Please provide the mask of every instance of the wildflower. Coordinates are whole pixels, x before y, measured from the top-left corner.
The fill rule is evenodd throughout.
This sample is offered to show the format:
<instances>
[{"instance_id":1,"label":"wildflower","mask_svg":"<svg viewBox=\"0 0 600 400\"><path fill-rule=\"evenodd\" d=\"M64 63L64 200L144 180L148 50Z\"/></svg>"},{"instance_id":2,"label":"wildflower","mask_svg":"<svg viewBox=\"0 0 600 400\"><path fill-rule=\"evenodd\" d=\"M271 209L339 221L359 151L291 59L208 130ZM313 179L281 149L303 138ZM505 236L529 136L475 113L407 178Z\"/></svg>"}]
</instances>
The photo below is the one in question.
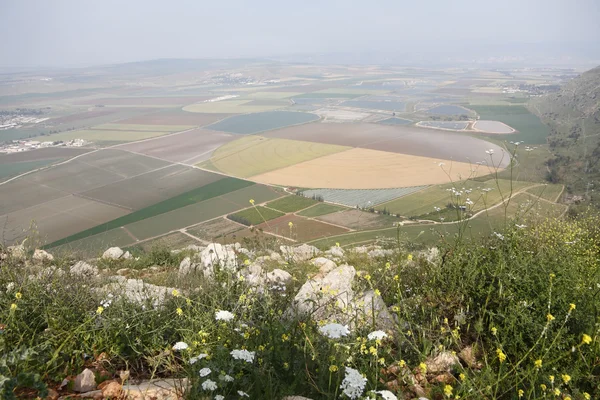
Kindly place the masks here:
<instances>
[{"instance_id":1,"label":"wildflower","mask_svg":"<svg viewBox=\"0 0 600 400\"><path fill-rule=\"evenodd\" d=\"M255 203L254 199L251 199L249 200L250 204L254 205Z\"/></svg>"},{"instance_id":2,"label":"wildflower","mask_svg":"<svg viewBox=\"0 0 600 400\"><path fill-rule=\"evenodd\" d=\"M586 392L584 392L583 395L585 400L590 400L591 398L590 394Z\"/></svg>"},{"instance_id":3,"label":"wildflower","mask_svg":"<svg viewBox=\"0 0 600 400\"><path fill-rule=\"evenodd\" d=\"M369 340L380 340L388 336L387 335L384 331L379 330L378 331L374 331L368 334L368 336L367 336Z\"/></svg>"},{"instance_id":4,"label":"wildflower","mask_svg":"<svg viewBox=\"0 0 600 400\"><path fill-rule=\"evenodd\" d=\"M250 260L248 259L247 258L244 262L245 265L250 265Z\"/></svg>"},{"instance_id":5,"label":"wildflower","mask_svg":"<svg viewBox=\"0 0 600 400\"><path fill-rule=\"evenodd\" d=\"M336 242L335 245L336 247L340 247L340 246L339 242Z\"/></svg>"},{"instance_id":6,"label":"wildflower","mask_svg":"<svg viewBox=\"0 0 600 400\"><path fill-rule=\"evenodd\" d=\"M335 365L330 365L329 370L329 371L333 373L333 372L337 372L338 371L338 367Z\"/></svg>"},{"instance_id":7,"label":"wildflower","mask_svg":"<svg viewBox=\"0 0 600 400\"><path fill-rule=\"evenodd\" d=\"M226 398L222 395L215 395L214 399L217 400L223 400Z\"/></svg>"},{"instance_id":8,"label":"wildflower","mask_svg":"<svg viewBox=\"0 0 600 400\"><path fill-rule=\"evenodd\" d=\"M468 198L467 198L465 202L465 204L470 205L474 205L474 202Z\"/></svg>"},{"instance_id":9,"label":"wildflower","mask_svg":"<svg viewBox=\"0 0 600 400\"><path fill-rule=\"evenodd\" d=\"M204 358L208 357L208 355L204 353L202 353L197 356L190 358L189 363L191 365L195 364L195 363Z\"/></svg>"},{"instance_id":10,"label":"wildflower","mask_svg":"<svg viewBox=\"0 0 600 400\"><path fill-rule=\"evenodd\" d=\"M288 224L288 225L291 229L293 226L293 222L290 221Z\"/></svg>"},{"instance_id":11,"label":"wildflower","mask_svg":"<svg viewBox=\"0 0 600 400\"><path fill-rule=\"evenodd\" d=\"M378 394L385 400L397 400L397 397L391 392L387 390L381 390L379 391L374 391L372 392Z\"/></svg>"},{"instance_id":12,"label":"wildflower","mask_svg":"<svg viewBox=\"0 0 600 400\"><path fill-rule=\"evenodd\" d=\"M16 300L17 299L21 299L22 298L22 294L19 292L18 291L15 295Z\"/></svg>"},{"instance_id":13,"label":"wildflower","mask_svg":"<svg viewBox=\"0 0 600 400\"><path fill-rule=\"evenodd\" d=\"M209 375L212 372L211 369L206 367L207 368L202 368L199 372L200 377L204 377Z\"/></svg>"},{"instance_id":14,"label":"wildflower","mask_svg":"<svg viewBox=\"0 0 600 400\"><path fill-rule=\"evenodd\" d=\"M571 381L571 377L567 374L562 374L561 377L564 383L567 384Z\"/></svg>"},{"instance_id":15,"label":"wildflower","mask_svg":"<svg viewBox=\"0 0 600 400\"><path fill-rule=\"evenodd\" d=\"M424 363L420 363L419 365L419 369L424 373L428 372L427 371L427 365Z\"/></svg>"},{"instance_id":16,"label":"wildflower","mask_svg":"<svg viewBox=\"0 0 600 400\"><path fill-rule=\"evenodd\" d=\"M177 289L175 289L171 292L172 294L172 296L177 297L179 297L180 293Z\"/></svg>"},{"instance_id":17,"label":"wildflower","mask_svg":"<svg viewBox=\"0 0 600 400\"><path fill-rule=\"evenodd\" d=\"M413 256L412 254L408 254L407 259L408 261L412 261L413 260Z\"/></svg>"},{"instance_id":18,"label":"wildflower","mask_svg":"<svg viewBox=\"0 0 600 400\"><path fill-rule=\"evenodd\" d=\"M237 391L239 392L237 392L240 397L251 397L248 394L243 391L239 390Z\"/></svg>"},{"instance_id":19,"label":"wildflower","mask_svg":"<svg viewBox=\"0 0 600 400\"><path fill-rule=\"evenodd\" d=\"M350 331L347 325L343 325L335 323L332 323L319 327L319 333L331 339L338 339L342 337L342 336L346 336L350 334Z\"/></svg>"},{"instance_id":20,"label":"wildflower","mask_svg":"<svg viewBox=\"0 0 600 400\"><path fill-rule=\"evenodd\" d=\"M177 315L182 316L183 314L183 310L181 308L177 308L176 311Z\"/></svg>"},{"instance_id":21,"label":"wildflower","mask_svg":"<svg viewBox=\"0 0 600 400\"><path fill-rule=\"evenodd\" d=\"M466 375L464 373L460 373L459 375L459 379L464 382L466 379Z\"/></svg>"},{"instance_id":22,"label":"wildflower","mask_svg":"<svg viewBox=\"0 0 600 400\"><path fill-rule=\"evenodd\" d=\"M537 368L541 368L542 366L542 361L541 359L537 359L534 363L535 367Z\"/></svg>"},{"instance_id":23,"label":"wildflower","mask_svg":"<svg viewBox=\"0 0 600 400\"><path fill-rule=\"evenodd\" d=\"M571 303L569 307L569 311L572 311L576 309L576 305L573 303Z\"/></svg>"},{"instance_id":24,"label":"wildflower","mask_svg":"<svg viewBox=\"0 0 600 400\"><path fill-rule=\"evenodd\" d=\"M555 396L559 396L560 394L560 390L557 388L555 388L554 391Z\"/></svg>"},{"instance_id":25,"label":"wildflower","mask_svg":"<svg viewBox=\"0 0 600 400\"><path fill-rule=\"evenodd\" d=\"M171 348L175 351L179 351L187 349L189 347L187 343L183 342L178 342Z\"/></svg>"},{"instance_id":26,"label":"wildflower","mask_svg":"<svg viewBox=\"0 0 600 400\"><path fill-rule=\"evenodd\" d=\"M96 311L96 315L97 314L99 315L103 313L104 309L104 307L100 306L99 306Z\"/></svg>"},{"instance_id":27,"label":"wildflower","mask_svg":"<svg viewBox=\"0 0 600 400\"><path fill-rule=\"evenodd\" d=\"M381 293L379 289L375 289L374 292L378 297L379 295L380 297Z\"/></svg>"},{"instance_id":28,"label":"wildflower","mask_svg":"<svg viewBox=\"0 0 600 400\"><path fill-rule=\"evenodd\" d=\"M289 335L286 334L282 334L282 342L285 342L289 340Z\"/></svg>"},{"instance_id":29,"label":"wildflower","mask_svg":"<svg viewBox=\"0 0 600 400\"><path fill-rule=\"evenodd\" d=\"M547 321L550 322L554 320L555 318L552 314L548 313L547 316Z\"/></svg>"},{"instance_id":30,"label":"wildflower","mask_svg":"<svg viewBox=\"0 0 600 400\"><path fill-rule=\"evenodd\" d=\"M540 387L542 391L546 391L547 390L547 386L545 384L541 384Z\"/></svg>"},{"instance_id":31,"label":"wildflower","mask_svg":"<svg viewBox=\"0 0 600 400\"><path fill-rule=\"evenodd\" d=\"M404 368L406 366L406 362L404 360L400 360L399 365L400 368Z\"/></svg>"},{"instance_id":32,"label":"wildflower","mask_svg":"<svg viewBox=\"0 0 600 400\"><path fill-rule=\"evenodd\" d=\"M219 310L215 312L215 319L218 321L223 321L227 322L231 320L235 317L234 314L228 311L223 310Z\"/></svg>"},{"instance_id":33,"label":"wildflower","mask_svg":"<svg viewBox=\"0 0 600 400\"><path fill-rule=\"evenodd\" d=\"M588 335L587 334L583 334L582 339L582 344L586 344L588 345L592 342L592 338Z\"/></svg>"},{"instance_id":34,"label":"wildflower","mask_svg":"<svg viewBox=\"0 0 600 400\"><path fill-rule=\"evenodd\" d=\"M492 149L487 150L485 151L487 155L488 154L490 155L494 154L494 150Z\"/></svg>"},{"instance_id":35,"label":"wildflower","mask_svg":"<svg viewBox=\"0 0 600 400\"><path fill-rule=\"evenodd\" d=\"M10 307L10 308L11 311L15 311L17 309L17 305L14 303L12 303Z\"/></svg>"},{"instance_id":36,"label":"wildflower","mask_svg":"<svg viewBox=\"0 0 600 400\"><path fill-rule=\"evenodd\" d=\"M524 391L521 389L519 389L518 392L518 397L521 398L524 396Z\"/></svg>"},{"instance_id":37,"label":"wildflower","mask_svg":"<svg viewBox=\"0 0 600 400\"><path fill-rule=\"evenodd\" d=\"M216 390L217 388L217 383L209 379L206 380L206 381L201 384L203 390L212 391Z\"/></svg>"},{"instance_id":38,"label":"wildflower","mask_svg":"<svg viewBox=\"0 0 600 400\"><path fill-rule=\"evenodd\" d=\"M370 274L366 274L364 278L365 278L365 280L369 281L371 280L371 276Z\"/></svg>"},{"instance_id":39,"label":"wildflower","mask_svg":"<svg viewBox=\"0 0 600 400\"><path fill-rule=\"evenodd\" d=\"M386 269L390 269L391 267L391 266L390 262L386 262L385 267Z\"/></svg>"},{"instance_id":40,"label":"wildflower","mask_svg":"<svg viewBox=\"0 0 600 400\"><path fill-rule=\"evenodd\" d=\"M493 232L493 233L498 239L503 240L504 240L505 237L503 237L505 236L497 232Z\"/></svg>"},{"instance_id":41,"label":"wildflower","mask_svg":"<svg viewBox=\"0 0 600 400\"><path fill-rule=\"evenodd\" d=\"M552 375L550 375L549 378L550 383L553 384L555 380L555 377Z\"/></svg>"},{"instance_id":42,"label":"wildflower","mask_svg":"<svg viewBox=\"0 0 600 400\"><path fill-rule=\"evenodd\" d=\"M219 378L222 382L229 383L234 381L235 379L231 376L227 374L223 375L220 375Z\"/></svg>"},{"instance_id":43,"label":"wildflower","mask_svg":"<svg viewBox=\"0 0 600 400\"><path fill-rule=\"evenodd\" d=\"M284 361L283 368L286 370L290 369L289 368L289 363L285 362Z\"/></svg>"},{"instance_id":44,"label":"wildflower","mask_svg":"<svg viewBox=\"0 0 600 400\"><path fill-rule=\"evenodd\" d=\"M238 349L231 351L231 355L234 359L238 360L242 360L248 362L248 363L252 363L255 357L255 352L251 351L253 352L244 349L242 350L236 350Z\"/></svg>"},{"instance_id":45,"label":"wildflower","mask_svg":"<svg viewBox=\"0 0 600 400\"><path fill-rule=\"evenodd\" d=\"M500 363L503 363L506 359L506 355L501 349L497 349L496 351L498 359L499 359Z\"/></svg>"},{"instance_id":46,"label":"wildflower","mask_svg":"<svg viewBox=\"0 0 600 400\"><path fill-rule=\"evenodd\" d=\"M359 371L346 366L346 374L340 386L340 388L345 395L351 399L358 399L362 394L365 388L367 381L367 379L362 376Z\"/></svg>"},{"instance_id":47,"label":"wildflower","mask_svg":"<svg viewBox=\"0 0 600 400\"><path fill-rule=\"evenodd\" d=\"M453 389L451 385L445 385L444 388L444 393L447 397L451 397L452 395Z\"/></svg>"},{"instance_id":48,"label":"wildflower","mask_svg":"<svg viewBox=\"0 0 600 400\"><path fill-rule=\"evenodd\" d=\"M497 329L496 327L492 327L491 330L493 336L496 336L497 334Z\"/></svg>"}]
</instances>

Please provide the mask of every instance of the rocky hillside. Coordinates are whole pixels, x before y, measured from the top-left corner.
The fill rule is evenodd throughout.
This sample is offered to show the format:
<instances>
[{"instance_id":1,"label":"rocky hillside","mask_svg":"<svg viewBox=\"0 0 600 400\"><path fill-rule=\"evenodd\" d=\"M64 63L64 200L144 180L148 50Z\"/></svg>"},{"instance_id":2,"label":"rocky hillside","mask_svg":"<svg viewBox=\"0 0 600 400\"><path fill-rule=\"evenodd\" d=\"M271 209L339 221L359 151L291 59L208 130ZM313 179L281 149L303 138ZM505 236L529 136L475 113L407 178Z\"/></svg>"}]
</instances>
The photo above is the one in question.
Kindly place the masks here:
<instances>
[{"instance_id":1,"label":"rocky hillside","mask_svg":"<svg viewBox=\"0 0 600 400\"><path fill-rule=\"evenodd\" d=\"M552 156L548 163L548 181L567 183L567 189L576 195L584 196L584 200L591 200L594 205L600 205L600 198L593 189L600 187L600 66L584 73L566 84L560 91L531 101L530 106L551 129L551 135L547 138Z\"/></svg>"},{"instance_id":2,"label":"rocky hillside","mask_svg":"<svg viewBox=\"0 0 600 400\"><path fill-rule=\"evenodd\" d=\"M385 248L377 245L351 248L335 246L324 252L310 246L268 248L260 244L253 248L213 243L205 247L191 246L181 249L157 248L148 253L132 254L113 247L97 259L81 260L55 257L47 252L19 246L7 248L0 255L0 398L191 399L353 399L532 398L590 399L600 397L599 295L600 279L600 220L590 218L571 222L550 221L538 226L518 226L482 242L458 242L411 254L401 247Z\"/></svg>"}]
</instances>

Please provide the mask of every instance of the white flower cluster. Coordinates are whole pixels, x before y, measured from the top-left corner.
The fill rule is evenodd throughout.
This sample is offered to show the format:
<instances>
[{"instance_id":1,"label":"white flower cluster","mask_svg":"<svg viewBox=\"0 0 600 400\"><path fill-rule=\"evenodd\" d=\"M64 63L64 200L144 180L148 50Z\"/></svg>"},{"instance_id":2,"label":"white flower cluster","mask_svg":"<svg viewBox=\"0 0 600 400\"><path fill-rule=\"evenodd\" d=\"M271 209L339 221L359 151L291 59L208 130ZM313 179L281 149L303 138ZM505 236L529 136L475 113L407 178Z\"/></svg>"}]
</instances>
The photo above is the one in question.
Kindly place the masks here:
<instances>
[{"instance_id":1,"label":"white flower cluster","mask_svg":"<svg viewBox=\"0 0 600 400\"><path fill-rule=\"evenodd\" d=\"M368 334L367 338L370 340L381 340L389 335L386 334L386 333L380 330L376 330L378 331L374 331Z\"/></svg>"},{"instance_id":2,"label":"white flower cluster","mask_svg":"<svg viewBox=\"0 0 600 400\"><path fill-rule=\"evenodd\" d=\"M227 322L232 320L235 316L234 314L228 311L223 310L219 310L215 312L215 319L218 321L223 321Z\"/></svg>"},{"instance_id":3,"label":"white flower cluster","mask_svg":"<svg viewBox=\"0 0 600 400\"><path fill-rule=\"evenodd\" d=\"M187 343L183 342L178 342L171 348L175 351L179 351L187 349L189 347Z\"/></svg>"},{"instance_id":4,"label":"white flower cluster","mask_svg":"<svg viewBox=\"0 0 600 400\"><path fill-rule=\"evenodd\" d=\"M204 358L206 358L208 355L204 353L202 353L197 356L190 358L189 363L191 365L192 365L201 360Z\"/></svg>"},{"instance_id":5,"label":"white flower cluster","mask_svg":"<svg viewBox=\"0 0 600 400\"><path fill-rule=\"evenodd\" d=\"M343 393L351 399L358 399L362 394L366 386L367 379L362 376L359 371L349 367L346 367L346 374L340 386Z\"/></svg>"},{"instance_id":6,"label":"white flower cluster","mask_svg":"<svg viewBox=\"0 0 600 400\"><path fill-rule=\"evenodd\" d=\"M246 349L238 350L238 349L231 351L231 353L230 353L233 358L237 360L242 360L251 363L254 361L255 353L256 352L245 350Z\"/></svg>"},{"instance_id":7,"label":"white flower cluster","mask_svg":"<svg viewBox=\"0 0 600 400\"><path fill-rule=\"evenodd\" d=\"M347 325L343 325L335 323L330 323L319 328L319 333L331 339L338 339L342 337L350 334L350 331Z\"/></svg>"},{"instance_id":8,"label":"white flower cluster","mask_svg":"<svg viewBox=\"0 0 600 400\"><path fill-rule=\"evenodd\" d=\"M378 394L385 400L397 400L397 398L391 391L385 390L381 390L379 391L372 391L372 393Z\"/></svg>"},{"instance_id":9,"label":"white flower cluster","mask_svg":"<svg viewBox=\"0 0 600 400\"><path fill-rule=\"evenodd\" d=\"M212 372L210 368L206 367L204 368L202 368L199 372L200 377L204 377L209 375Z\"/></svg>"},{"instance_id":10,"label":"white flower cluster","mask_svg":"<svg viewBox=\"0 0 600 400\"><path fill-rule=\"evenodd\" d=\"M217 389L217 383L209 379L207 379L207 380L203 382L201 386L203 390L209 391L213 391Z\"/></svg>"}]
</instances>

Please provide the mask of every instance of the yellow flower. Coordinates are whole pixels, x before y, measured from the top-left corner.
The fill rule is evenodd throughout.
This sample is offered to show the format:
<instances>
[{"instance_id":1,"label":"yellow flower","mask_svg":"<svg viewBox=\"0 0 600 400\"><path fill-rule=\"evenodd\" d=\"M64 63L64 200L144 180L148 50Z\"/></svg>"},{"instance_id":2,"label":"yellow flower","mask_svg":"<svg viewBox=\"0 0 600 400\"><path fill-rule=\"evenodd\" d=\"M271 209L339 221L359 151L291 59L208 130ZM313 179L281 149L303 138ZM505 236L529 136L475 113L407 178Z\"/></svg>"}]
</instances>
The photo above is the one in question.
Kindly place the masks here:
<instances>
[{"instance_id":1,"label":"yellow flower","mask_svg":"<svg viewBox=\"0 0 600 400\"><path fill-rule=\"evenodd\" d=\"M22 298L22 294L19 292L18 291L15 295L16 300L17 299L21 299Z\"/></svg>"},{"instance_id":2,"label":"yellow flower","mask_svg":"<svg viewBox=\"0 0 600 400\"><path fill-rule=\"evenodd\" d=\"M518 397L521 398L524 396L524 391L521 389L519 389L518 392Z\"/></svg>"},{"instance_id":3,"label":"yellow flower","mask_svg":"<svg viewBox=\"0 0 600 400\"><path fill-rule=\"evenodd\" d=\"M542 366L542 361L541 359L537 359L534 363L535 367L537 368L541 368Z\"/></svg>"},{"instance_id":4,"label":"yellow flower","mask_svg":"<svg viewBox=\"0 0 600 400\"><path fill-rule=\"evenodd\" d=\"M445 385L444 388L444 393L447 397L451 397L452 395L453 389L451 385Z\"/></svg>"},{"instance_id":5,"label":"yellow flower","mask_svg":"<svg viewBox=\"0 0 600 400\"><path fill-rule=\"evenodd\" d=\"M336 247L340 247L340 246L339 242L336 242L335 245Z\"/></svg>"},{"instance_id":6,"label":"yellow flower","mask_svg":"<svg viewBox=\"0 0 600 400\"><path fill-rule=\"evenodd\" d=\"M464 373L460 373L459 376L460 380L464 382L466 379L466 375Z\"/></svg>"},{"instance_id":7,"label":"yellow flower","mask_svg":"<svg viewBox=\"0 0 600 400\"><path fill-rule=\"evenodd\" d=\"M549 378L550 383L553 384L555 380L555 377L552 375L550 375Z\"/></svg>"},{"instance_id":8,"label":"yellow flower","mask_svg":"<svg viewBox=\"0 0 600 400\"><path fill-rule=\"evenodd\" d=\"M547 390L547 386L545 384L541 384L540 387L542 391L546 391Z\"/></svg>"},{"instance_id":9,"label":"yellow flower","mask_svg":"<svg viewBox=\"0 0 600 400\"><path fill-rule=\"evenodd\" d=\"M176 311L177 315L182 316L183 314L183 310L181 308L177 308Z\"/></svg>"},{"instance_id":10,"label":"yellow flower","mask_svg":"<svg viewBox=\"0 0 600 400\"><path fill-rule=\"evenodd\" d=\"M566 396L566 398L565 396L563 400L572 400L570 396Z\"/></svg>"},{"instance_id":11,"label":"yellow flower","mask_svg":"<svg viewBox=\"0 0 600 400\"><path fill-rule=\"evenodd\" d=\"M554 320L555 318L552 314L548 313L547 316L547 321L550 322Z\"/></svg>"},{"instance_id":12,"label":"yellow flower","mask_svg":"<svg viewBox=\"0 0 600 400\"><path fill-rule=\"evenodd\" d=\"M375 289L374 293L378 296L382 295L380 294L382 293L378 290L380 289Z\"/></svg>"},{"instance_id":13,"label":"yellow flower","mask_svg":"<svg viewBox=\"0 0 600 400\"><path fill-rule=\"evenodd\" d=\"M332 365L329 367L329 371L333 373L334 372L338 371L338 367L336 365Z\"/></svg>"},{"instance_id":14,"label":"yellow flower","mask_svg":"<svg viewBox=\"0 0 600 400\"><path fill-rule=\"evenodd\" d=\"M403 368L407 365L406 364L404 360L400 360L399 365L402 369Z\"/></svg>"},{"instance_id":15,"label":"yellow flower","mask_svg":"<svg viewBox=\"0 0 600 400\"><path fill-rule=\"evenodd\" d=\"M288 224L288 225L291 229L293 226L293 222L290 221Z\"/></svg>"},{"instance_id":16,"label":"yellow flower","mask_svg":"<svg viewBox=\"0 0 600 400\"><path fill-rule=\"evenodd\" d=\"M570 382L571 378L568 374L562 374L561 377L564 383L567 384Z\"/></svg>"},{"instance_id":17,"label":"yellow flower","mask_svg":"<svg viewBox=\"0 0 600 400\"><path fill-rule=\"evenodd\" d=\"M103 313L104 309L104 307L100 306L99 306L96 311L97 314L99 315Z\"/></svg>"},{"instance_id":18,"label":"yellow flower","mask_svg":"<svg viewBox=\"0 0 600 400\"><path fill-rule=\"evenodd\" d=\"M393 277L394 281L398 281L399 279L399 275L396 275Z\"/></svg>"},{"instance_id":19,"label":"yellow flower","mask_svg":"<svg viewBox=\"0 0 600 400\"><path fill-rule=\"evenodd\" d=\"M17 309L17 305L14 303L12 303L10 307L10 308L11 311L15 311Z\"/></svg>"},{"instance_id":20,"label":"yellow flower","mask_svg":"<svg viewBox=\"0 0 600 400\"><path fill-rule=\"evenodd\" d=\"M385 265L386 269L390 269L391 267L391 265L388 261Z\"/></svg>"},{"instance_id":21,"label":"yellow flower","mask_svg":"<svg viewBox=\"0 0 600 400\"><path fill-rule=\"evenodd\" d=\"M555 388L554 391L555 396L559 396L560 394L560 390L557 388Z\"/></svg>"},{"instance_id":22,"label":"yellow flower","mask_svg":"<svg viewBox=\"0 0 600 400\"><path fill-rule=\"evenodd\" d=\"M255 202L254 199L251 199L249 200L250 204L254 205Z\"/></svg>"},{"instance_id":23,"label":"yellow flower","mask_svg":"<svg viewBox=\"0 0 600 400\"><path fill-rule=\"evenodd\" d=\"M413 259L413 255L411 254L410 253L407 257L408 262L409 261L412 261Z\"/></svg>"},{"instance_id":24,"label":"yellow flower","mask_svg":"<svg viewBox=\"0 0 600 400\"><path fill-rule=\"evenodd\" d=\"M371 276L368 274L366 274L365 277L366 280L369 281L371 280Z\"/></svg>"},{"instance_id":25,"label":"yellow flower","mask_svg":"<svg viewBox=\"0 0 600 400\"><path fill-rule=\"evenodd\" d=\"M583 334L582 339L582 344L588 344L588 345L592 342L592 338L588 335L587 334Z\"/></svg>"},{"instance_id":26,"label":"yellow flower","mask_svg":"<svg viewBox=\"0 0 600 400\"><path fill-rule=\"evenodd\" d=\"M282 341L285 342L289 340L289 335L285 334L282 334Z\"/></svg>"},{"instance_id":27,"label":"yellow flower","mask_svg":"<svg viewBox=\"0 0 600 400\"><path fill-rule=\"evenodd\" d=\"M586 392L584 392L583 395L586 400L590 400L591 398L590 394Z\"/></svg>"},{"instance_id":28,"label":"yellow flower","mask_svg":"<svg viewBox=\"0 0 600 400\"><path fill-rule=\"evenodd\" d=\"M413 335L412 331L410 330L408 331L407 331L406 335L409 336L409 337Z\"/></svg>"},{"instance_id":29,"label":"yellow flower","mask_svg":"<svg viewBox=\"0 0 600 400\"><path fill-rule=\"evenodd\" d=\"M384 358L383 357L378 359L378 363L381 365L385 365L386 363Z\"/></svg>"},{"instance_id":30,"label":"yellow flower","mask_svg":"<svg viewBox=\"0 0 600 400\"><path fill-rule=\"evenodd\" d=\"M426 373L427 371L427 365L425 363L421 363L420 362L419 367L423 373Z\"/></svg>"},{"instance_id":31,"label":"yellow flower","mask_svg":"<svg viewBox=\"0 0 600 400\"><path fill-rule=\"evenodd\" d=\"M553 273L552 273L548 276L550 276L550 279L552 279L556 277L557 276Z\"/></svg>"},{"instance_id":32,"label":"yellow flower","mask_svg":"<svg viewBox=\"0 0 600 400\"><path fill-rule=\"evenodd\" d=\"M189 299L186 299L186 303L189 307L192 303L191 299L187 298Z\"/></svg>"},{"instance_id":33,"label":"yellow flower","mask_svg":"<svg viewBox=\"0 0 600 400\"><path fill-rule=\"evenodd\" d=\"M497 329L496 327L492 327L491 329L492 335L496 336L497 334Z\"/></svg>"},{"instance_id":34,"label":"yellow flower","mask_svg":"<svg viewBox=\"0 0 600 400\"><path fill-rule=\"evenodd\" d=\"M175 288L172 292L172 294L174 297L178 297L180 294L180 292L176 289Z\"/></svg>"},{"instance_id":35,"label":"yellow flower","mask_svg":"<svg viewBox=\"0 0 600 400\"><path fill-rule=\"evenodd\" d=\"M500 363L502 363L506 360L506 356L501 349L497 349L496 351L498 359L499 359Z\"/></svg>"},{"instance_id":36,"label":"yellow flower","mask_svg":"<svg viewBox=\"0 0 600 400\"><path fill-rule=\"evenodd\" d=\"M572 311L576 309L576 305L573 303L571 303L569 307L569 311Z\"/></svg>"}]
</instances>

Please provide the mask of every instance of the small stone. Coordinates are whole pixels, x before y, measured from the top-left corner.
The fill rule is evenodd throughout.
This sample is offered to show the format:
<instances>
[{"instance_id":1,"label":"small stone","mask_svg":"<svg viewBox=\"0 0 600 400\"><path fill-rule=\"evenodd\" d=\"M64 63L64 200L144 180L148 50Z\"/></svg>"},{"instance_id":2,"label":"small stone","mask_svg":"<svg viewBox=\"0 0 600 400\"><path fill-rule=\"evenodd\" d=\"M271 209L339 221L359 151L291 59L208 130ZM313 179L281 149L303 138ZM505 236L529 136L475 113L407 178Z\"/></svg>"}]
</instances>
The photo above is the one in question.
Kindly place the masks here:
<instances>
[{"instance_id":1,"label":"small stone","mask_svg":"<svg viewBox=\"0 0 600 400\"><path fill-rule=\"evenodd\" d=\"M332 255L333 257L342 258L344 255L344 251L341 247L337 246L332 246L328 251L328 253Z\"/></svg>"},{"instance_id":2,"label":"small stone","mask_svg":"<svg viewBox=\"0 0 600 400\"><path fill-rule=\"evenodd\" d=\"M102 395L107 398L114 398L114 399L118 398L121 394L122 390L122 385L117 382L110 382L110 383L102 388Z\"/></svg>"},{"instance_id":3,"label":"small stone","mask_svg":"<svg viewBox=\"0 0 600 400\"><path fill-rule=\"evenodd\" d=\"M126 251L122 256L123 259L131 259L132 257L132 256L129 251Z\"/></svg>"},{"instance_id":4,"label":"small stone","mask_svg":"<svg viewBox=\"0 0 600 400\"><path fill-rule=\"evenodd\" d=\"M457 356L452 353L448 351L444 351L437 355L435 358L426 360L425 363L427 367L427 372L431 374L436 374L448 372L452 369L453 366L459 364L459 360Z\"/></svg>"},{"instance_id":5,"label":"small stone","mask_svg":"<svg viewBox=\"0 0 600 400\"><path fill-rule=\"evenodd\" d=\"M80 393L93 391L96 387L95 375L91 370L87 368L75 377L74 383L73 390Z\"/></svg>"},{"instance_id":6,"label":"small stone","mask_svg":"<svg viewBox=\"0 0 600 400\"><path fill-rule=\"evenodd\" d=\"M102 256L103 259L107 259L116 260L120 258L124 253L123 250L118 247L111 247L104 252Z\"/></svg>"},{"instance_id":7,"label":"small stone","mask_svg":"<svg viewBox=\"0 0 600 400\"><path fill-rule=\"evenodd\" d=\"M319 271L321 275L325 275L337 267L336 263L324 257L319 257L313 260L312 261L313 265L319 267Z\"/></svg>"},{"instance_id":8,"label":"small stone","mask_svg":"<svg viewBox=\"0 0 600 400\"><path fill-rule=\"evenodd\" d=\"M270 284L289 285L292 281L292 275L286 271L279 269L274 269L274 270L266 274L266 278L269 283Z\"/></svg>"},{"instance_id":9,"label":"small stone","mask_svg":"<svg viewBox=\"0 0 600 400\"><path fill-rule=\"evenodd\" d=\"M123 276L127 276L132 270L129 268L123 268L116 271L117 275Z\"/></svg>"},{"instance_id":10,"label":"small stone","mask_svg":"<svg viewBox=\"0 0 600 400\"><path fill-rule=\"evenodd\" d=\"M273 260L276 261L281 261L282 259L281 255L280 254L276 252L272 252L269 257Z\"/></svg>"},{"instance_id":11,"label":"small stone","mask_svg":"<svg viewBox=\"0 0 600 400\"><path fill-rule=\"evenodd\" d=\"M85 277L93 277L98 275L98 270L96 267L89 264L83 261L78 261L75 265L71 266L70 271L71 275L77 275Z\"/></svg>"},{"instance_id":12,"label":"small stone","mask_svg":"<svg viewBox=\"0 0 600 400\"><path fill-rule=\"evenodd\" d=\"M51 388L48 388L48 394L46 398L44 399L49 400L57 400L59 397L59 395L57 391Z\"/></svg>"},{"instance_id":13,"label":"small stone","mask_svg":"<svg viewBox=\"0 0 600 400\"><path fill-rule=\"evenodd\" d=\"M458 353L459 358L463 360L470 368L476 369L480 369L483 367L482 363L477 360L475 353L475 351L472 346L468 346L464 348Z\"/></svg>"},{"instance_id":14,"label":"small stone","mask_svg":"<svg viewBox=\"0 0 600 400\"><path fill-rule=\"evenodd\" d=\"M32 257L33 261L40 262L49 261L53 261L54 259L53 255L49 253L44 250L38 249L36 249Z\"/></svg>"}]
</instances>

